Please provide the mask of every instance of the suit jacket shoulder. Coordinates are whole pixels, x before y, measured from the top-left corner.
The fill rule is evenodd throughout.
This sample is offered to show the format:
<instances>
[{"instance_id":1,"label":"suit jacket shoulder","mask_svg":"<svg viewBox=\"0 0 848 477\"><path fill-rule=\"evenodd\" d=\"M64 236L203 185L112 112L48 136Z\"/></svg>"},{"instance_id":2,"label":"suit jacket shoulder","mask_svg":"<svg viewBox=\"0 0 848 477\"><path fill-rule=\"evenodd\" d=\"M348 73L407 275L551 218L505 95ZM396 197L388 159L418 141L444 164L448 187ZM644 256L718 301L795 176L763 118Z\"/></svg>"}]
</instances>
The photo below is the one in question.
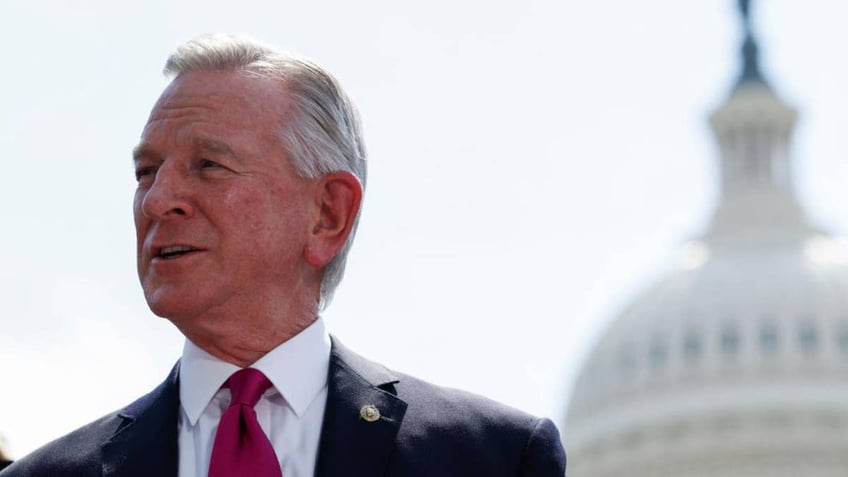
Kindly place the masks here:
<instances>
[{"instance_id":1,"label":"suit jacket shoulder","mask_svg":"<svg viewBox=\"0 0 848 477\"><path fill-rule=\"evenodd\" d=\"M405 374L397 385L399 395L407 396L408 407L406 424L400 437L401 455L417 466L422 464L421 459L429 459L425 453L416 453L414 448L404 449L417 445L427 439L436 442L426 447L433 448L440 447L451 457L429 464L438 467L438 472L429 475L449 475L449 468L440 468L454 460L461 463L462 471L455 475L565 476L565 455L556 426L549 419L539 418L486 398L462 391L433 385Z\"/></svg>"},{"instance_id":2,"label":"suit jacket shoulder","mask_svg":"<svg viewBox=\"0 0 848 477\"><path fill-rule=\"evenodd\" d=\"M151 392L123 409L106 415L101 418L49 443L14 463L0 473L2 477L30 477L51 476L74 477L129 476L176 476L177 454L178 370L178 364L166 380Z\"/></svg>"},{"instance_id":3,"label":"suit jacket shoulder","mask_svg":"<svg viewBox=\"0 0 848 477\"><path fill-rule=\"evenodd\" d=\"M114 412L49 443L23 458L15 462L1 473L2 477L61 475L74 476L100 476L100 447L104 437L113 434L120 426L120 420Z\"/></svg>"},{"instance_id":4,"label":"suit jacket shoulder","mask_svg":"<svg viewBox=\"0 0 848 477\"><path fill-rule=\"evenodd\" d=\"M464 476L468 475L562 477L565 473L565 455L556 428L550 420L537 418L494 401L466 392L434 385L408 375L388 370L353 353L333 338L328 401L316 476L346 475L427 476ZM364 414L366 406L378 410L379 419Z\"/></svg>"},{"instance_id":5,"label":"suit jacket shoulder","mask_svg":"<svg viewBox=\"0 0 848 477\"><path fill-rule=\"evenodd\" d=\"M413 377L391 371L350 352L334 338L328 377L328 396L318 453L316 476L396 477L485 475L489 477L563 477L565 467L565 457L556 428L549 420L537 418L487 399L457 390L436 386ZM177 365L167 379L153 391L120 411L107 415L45 446L0 472L0 477L31 477L50 476L73 477L173 477L177 476L179 391Z\"/></svg>"}]
</instances>

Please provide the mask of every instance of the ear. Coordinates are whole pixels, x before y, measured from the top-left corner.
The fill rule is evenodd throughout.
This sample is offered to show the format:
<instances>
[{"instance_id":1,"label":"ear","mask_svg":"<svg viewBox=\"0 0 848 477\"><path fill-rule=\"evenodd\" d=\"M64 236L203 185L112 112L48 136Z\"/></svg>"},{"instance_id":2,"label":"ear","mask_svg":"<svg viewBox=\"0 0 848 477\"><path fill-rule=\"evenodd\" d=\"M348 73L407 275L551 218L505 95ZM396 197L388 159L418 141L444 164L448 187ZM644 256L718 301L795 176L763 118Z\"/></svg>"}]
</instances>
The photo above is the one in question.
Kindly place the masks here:
<instances>
[{"instance_id":1,"label":"ear","mask_svg":"<svg viewBox=\"0 0 848 477\"><path fill-rule=\"evenodd\" d=\"M339 251L352 231L362 201L363 189L359 180L352 172L338 171L323 176L316 185L315 198L318 212L304 250L304 255L307 263L317 268L322 268L328 264Z\"/></svg>"}]
</instances>

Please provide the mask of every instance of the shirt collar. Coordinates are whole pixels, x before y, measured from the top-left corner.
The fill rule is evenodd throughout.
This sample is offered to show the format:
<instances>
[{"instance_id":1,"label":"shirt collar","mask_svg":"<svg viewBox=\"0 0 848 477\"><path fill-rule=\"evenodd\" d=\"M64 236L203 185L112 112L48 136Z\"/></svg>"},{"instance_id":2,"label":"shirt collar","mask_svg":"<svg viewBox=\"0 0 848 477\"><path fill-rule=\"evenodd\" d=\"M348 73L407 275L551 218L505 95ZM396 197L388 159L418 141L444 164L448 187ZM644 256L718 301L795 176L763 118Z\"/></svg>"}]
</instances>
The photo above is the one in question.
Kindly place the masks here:
<instances>
[{"instance_id":1,"label":"shirt collar","mask_svg":"<svg viewBox=\"0 0 848 477\"><path fill-rule=\"evenodd\" d=\"M293 337L270 351L250 366L263 372L296 415L300 416L321 390L326 386L331 346L330 338L322 318L318 317L312 324ZM240 368L230 363L218 359L186 339L180 364L180 403L192 426L196 424L198 419L211 400L229 377Z\"/></svg>"}]
</instances>

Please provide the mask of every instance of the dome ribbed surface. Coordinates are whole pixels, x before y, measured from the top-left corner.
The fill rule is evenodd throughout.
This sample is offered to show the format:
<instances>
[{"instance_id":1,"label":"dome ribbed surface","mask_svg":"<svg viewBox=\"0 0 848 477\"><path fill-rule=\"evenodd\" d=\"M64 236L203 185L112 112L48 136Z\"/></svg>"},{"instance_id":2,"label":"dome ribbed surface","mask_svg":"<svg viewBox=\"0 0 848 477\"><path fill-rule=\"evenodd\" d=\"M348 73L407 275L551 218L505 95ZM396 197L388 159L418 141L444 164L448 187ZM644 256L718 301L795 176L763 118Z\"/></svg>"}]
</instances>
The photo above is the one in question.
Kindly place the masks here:
<instances>
[{"instance_id":1,"label":"dome ribbed surface","mask_svg":"<svg viewBox=\"0 0 848 477\"><path fill-rule=\"evenodd\" d=\"M761 77L738 82L725 103L712 114L710 122L719 147L720 195L709 230L686 246L684 266L643 291L617 316L590 353L577 377L562 429L569 456L569 474L583 477L698 476L746 477L751 476L831 477L848 475L848 247L810 224L792 189L791 136L797 113L779 98ZM750 24L746 23L746 41L752 42Z\"/></svg>"}]
</instances>

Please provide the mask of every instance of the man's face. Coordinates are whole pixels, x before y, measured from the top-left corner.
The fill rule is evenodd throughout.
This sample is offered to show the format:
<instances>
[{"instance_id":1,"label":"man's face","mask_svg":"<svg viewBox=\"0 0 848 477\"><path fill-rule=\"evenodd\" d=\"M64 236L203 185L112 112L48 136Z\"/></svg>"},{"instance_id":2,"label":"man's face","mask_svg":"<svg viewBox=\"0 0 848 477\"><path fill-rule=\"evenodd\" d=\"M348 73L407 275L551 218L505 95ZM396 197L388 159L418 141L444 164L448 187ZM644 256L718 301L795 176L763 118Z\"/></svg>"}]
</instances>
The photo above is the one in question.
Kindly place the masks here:
<instances>
[{"instance_id":1,"label":"man's face","mask_svg":"<svg viewBox=\"0 0 848 477\"><path fill-rule=\"evenodd\" d=\"M313 188L315 181L298 177L287 158L277 134L289 103L278 82L265 78L247 77L236 72L193 72L177 77L156 103L134 155L138 185L133 206L137 237L137 263L140 280L151 311L182 326L208 326L229 317L284 308L279 301L318 292L304 258L304 246L316 208Z\"/></svg>"}]
</instances>

